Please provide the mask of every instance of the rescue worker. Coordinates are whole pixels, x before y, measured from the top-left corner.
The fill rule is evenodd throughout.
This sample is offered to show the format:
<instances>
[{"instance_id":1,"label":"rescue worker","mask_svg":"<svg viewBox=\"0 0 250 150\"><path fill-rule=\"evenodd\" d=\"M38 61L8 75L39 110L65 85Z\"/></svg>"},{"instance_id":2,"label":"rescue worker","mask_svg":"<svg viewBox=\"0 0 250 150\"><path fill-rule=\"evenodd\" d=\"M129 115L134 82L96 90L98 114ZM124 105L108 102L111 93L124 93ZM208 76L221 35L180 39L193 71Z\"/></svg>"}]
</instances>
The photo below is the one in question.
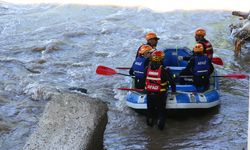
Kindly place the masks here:
<instances>
[{"instance_id":1,"label":"rescue worker","mask_svg":"<svg viewBox=\"0 0 250 150\"><path fill-rule=\"evenodd\" d=\"M156 33L152 32L148 32L145 37L145 38L147 42L146 44L143 44L138 48L136 56L137 58L139 55L139 51L141 46L145 45L149 45L150 46L154 49L156 49L156 47L158 43L158 40L161 39L157 37Z\"/></svg>"},{"instance_id":2,"label":"rescue worker","mask_svg":"<svg viewBox=\"0 0 250 150\"><path fill-rule=\"evenodd\" d=\"M185 69L184 68L180 74L180 76L190 76L190 74L193 78L193 83L197 88L198 92L202 92L208 90L210 85L209 78L212 73L214 70L214 68L212 64L210 59L205 55L203 54L204 50L203 45L199 43L198 44L197 43L193 49L194 55L195 56L192 56L187 65ZM183 84L183 77L181 77L180 80L181 84Z\"/></svg>"},{"instance_id":3,"label":"rescue worker","mask_svg":"<svg viewBox=\"0 0 250 150\"><path fill-rule=\"evenodd\" d=\"M168 92L168 86L170 83L172 91L172 92L176 92L176 85L170 74L169 69L164 69L163 64L164 53L165 52L156 50L151 54L150 58L150 62L148 68L146 68L146 83L145 88L147 95L147 116L146 120L148 125L152 127L153 127L156 122L158 127L161 130L163 130L165 125L166 113L165 106L166 108L166 100L168 95L167 90Z\"/></svg>"},{"instance_id":4,"label":"rescue worker","mask_svg":"<svg viewBox=\"0 0 250 150\"><path fill-rule=\"evenodd\" d=\"M196 29L195 34L195 38L196 42L202 44L204 48L204 50L203 54L207 55L207 56L211 61L213 57L213 48L211 43L206 39L205 40L206 33L205 29L201 28L197 28L199 29ZM179 61L183 60L188 61L191 57L192 56L181 57L183 56L178 56L178 60L181 60Z\"/></svg>"},{"instance_id":5,"label":"rescue worker","mask_svg":"<svg viewBox=\"0 0 250 150\"><path fill-rule=\"evenodd\" d=\"M133 63L132 67L130 69L129 74L135 76L135 88L142 89L144 89L145 85L145 68L148 66L149 62L150 51L153 49L151 46L147 45L142 45L144 46L141 46L139 51L139 55L135 60Z\"/></svg>"},{"instance_id":6,"label":"rescue worker","mask_svg":"<svg viewBox=\"0 0 250 150\"><path fill-rule=\"evenodd\" d=\"M211 43L206 39L205 40L206 33L205 29L202 28L198 28L195 32L195 38L196 42L202 44L204 49L203 52L211 61L213 57L213 48Z\"/></svg>"}]
</instances>

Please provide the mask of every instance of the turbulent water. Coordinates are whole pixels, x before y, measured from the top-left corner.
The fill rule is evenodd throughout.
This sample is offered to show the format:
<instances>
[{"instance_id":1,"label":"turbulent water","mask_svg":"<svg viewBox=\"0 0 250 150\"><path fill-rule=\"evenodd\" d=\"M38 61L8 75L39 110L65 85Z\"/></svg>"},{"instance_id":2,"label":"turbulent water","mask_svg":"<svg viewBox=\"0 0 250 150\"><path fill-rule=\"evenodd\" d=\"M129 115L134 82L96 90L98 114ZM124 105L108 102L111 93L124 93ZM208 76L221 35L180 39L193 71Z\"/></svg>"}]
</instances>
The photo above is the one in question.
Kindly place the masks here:
<instances>
[{"instance_id":1,"label":"turbulent water","mask_svg":"<svg viewBox=\"0 0 250 150\"><path fill-rule=\"evenodd\" d=\"M109 77L96 75L95 70L98 65L103 65L113 68L121 66L130 67L134 59L138 46L144 42L144 36L147 31L155 31L160 38L158 49L163 49L167 47L186 46L190 48L195 44L193 33L197 27L204 27L207 31L207 37L212 43L215 48L215 55L222 58L225 66L214 66L220 74L235 73L241 73L250 74L250 54L245 49L241 58L235 58L232 51L233 46L229 38L229 24L237 21L229 11L185 11L179 10L167 12L156 12L149 9L132 7L128 8L123 7L105 6L44 4L36 5L17 5L6 3L0 3L0 109L0 150L12 149L21 149L28 137L35 129L37 123L47 101L54 92L67 90L71 87L87 88L89 96L99 98L108 103L109 107L108 116L109 120L104 137L104 148L111 150L138 149L233 149L231 150L246 148L247 138L249 83L247 79L241 80L220 78L221 107L205 112L198 113L183 116L169 115L166 122L166 127L163 132L145 125L145 116L139 114L127 107L125 103L126 92L117 91L117 87L128 86L130 78L122 76L115 76Z\"/></svg>"}]
</instances>

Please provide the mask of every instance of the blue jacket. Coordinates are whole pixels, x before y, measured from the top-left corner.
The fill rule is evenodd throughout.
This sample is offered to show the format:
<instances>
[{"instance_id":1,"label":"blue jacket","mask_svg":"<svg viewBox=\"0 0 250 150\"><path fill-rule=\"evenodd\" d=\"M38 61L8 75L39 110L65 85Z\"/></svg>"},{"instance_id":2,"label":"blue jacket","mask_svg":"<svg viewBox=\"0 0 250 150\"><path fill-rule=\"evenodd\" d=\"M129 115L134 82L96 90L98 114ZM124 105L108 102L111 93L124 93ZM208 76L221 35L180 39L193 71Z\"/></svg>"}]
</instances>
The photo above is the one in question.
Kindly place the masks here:
<instances>
[{"instance_id":1,"label":"blue jacket","mask_svg":"<svg viewBox=\"0 0 250 150\"><path fill-rule=\"evenodd\" d=\"M130 70L130 75L135 75L135 77L141 79L145 77L145 73L144 72L147 65L148 67L149 61L149 59L142 56L138 56L135 60Z\"/></svg>"},{"instance_id":2,"label":"blue jacket","mask_svg":"<svg viewBox=\"0 0 250 150\"><path fill-rule=\"evenodd\" d=\"M194 59L193 74L196 76L201 76L205 75L203 76L209 75L210 64L209 63L210 61L207 56L203 55L197 55L193 57L195 58Z\"/></svg>"}]
</instances>

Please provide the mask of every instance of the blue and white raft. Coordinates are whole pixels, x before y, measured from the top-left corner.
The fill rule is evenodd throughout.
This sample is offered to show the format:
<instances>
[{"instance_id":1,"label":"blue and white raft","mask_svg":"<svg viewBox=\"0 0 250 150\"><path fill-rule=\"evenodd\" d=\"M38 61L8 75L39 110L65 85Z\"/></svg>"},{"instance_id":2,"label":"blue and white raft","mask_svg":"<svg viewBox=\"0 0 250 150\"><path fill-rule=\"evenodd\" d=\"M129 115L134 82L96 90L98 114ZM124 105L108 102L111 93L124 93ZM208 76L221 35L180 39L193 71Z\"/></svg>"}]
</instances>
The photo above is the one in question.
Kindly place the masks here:
<instances>
[{"instance_id":1,"label":"blue and white raft","mask_svg":"<svg viewBox=\"0 0 250 150\"><path fill-rule=\"evenodd\" d=\"M210 81L210 87L207 91L203 92L198 92L199 90L193 85L180 85L178 80L176 80L176 87L177 93L175 94L171 94L171 88L169 88L169 92L168 97L166 100L166 109L194 109L211 108L220 104L218 89L219 90L218 78L214 77L211 76ZM187 56L191 55L192 51L185 47L183 48L168 48L164 51L165 55L164 62L164 66L170 68L171 74L177 76L178 76L182 69L184 69L187 64L187 61L178 61L178 56ZM138 92L133 91L129 91L127 95L126 102L128 106L134 109L140 109L142 110L147 108L147 101L146 94ZM133 82L132 78L131 87L134 88ZM216 71L215 69L213 75L216 75Z\"/></svg>"}]
</instances>

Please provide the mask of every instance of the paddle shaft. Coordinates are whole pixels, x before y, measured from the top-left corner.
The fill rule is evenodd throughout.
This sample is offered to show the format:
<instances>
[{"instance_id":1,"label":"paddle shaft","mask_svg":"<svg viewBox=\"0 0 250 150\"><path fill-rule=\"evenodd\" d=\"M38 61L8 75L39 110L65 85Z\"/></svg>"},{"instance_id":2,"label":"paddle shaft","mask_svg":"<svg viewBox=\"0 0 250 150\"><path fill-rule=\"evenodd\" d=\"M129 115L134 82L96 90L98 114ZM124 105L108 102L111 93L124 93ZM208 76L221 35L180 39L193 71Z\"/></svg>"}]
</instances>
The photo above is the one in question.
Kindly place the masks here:
<instances>
[{"instance_id":1,"label":"paddle shaft","mask_svg":"<svg viewBox=\"0 0 250 150\"><path fill-rule=\"evenodd\" d=\"M228 74L226 75L219 75L209 76L212 77L218 77L231 78L240 79L244 79L248 77L247 75L241 74ZM178 77L185 78L192 78L195 76L180 76Z\"/></svg>"},{"instance_id":2,"label":"paddle shaft","mask_svg":"<svg viewBox=\"0 0 250 150\"><path fill-rule=\"evenodd\" d=\"M116 73L116 74L126 76L134 77L134 76L127 74L120 73Z\"/></svg>"}]
</instances>

